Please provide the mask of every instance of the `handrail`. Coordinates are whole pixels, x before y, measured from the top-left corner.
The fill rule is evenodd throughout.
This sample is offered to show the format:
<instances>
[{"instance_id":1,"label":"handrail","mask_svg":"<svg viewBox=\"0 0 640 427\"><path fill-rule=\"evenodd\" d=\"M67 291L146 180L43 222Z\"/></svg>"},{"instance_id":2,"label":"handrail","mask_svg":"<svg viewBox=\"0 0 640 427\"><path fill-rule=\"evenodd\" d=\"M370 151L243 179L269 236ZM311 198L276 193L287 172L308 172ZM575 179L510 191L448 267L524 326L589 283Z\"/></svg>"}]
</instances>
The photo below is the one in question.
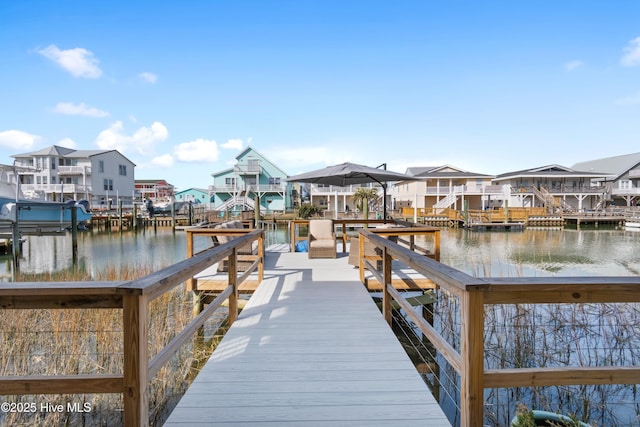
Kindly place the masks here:
<instances>
[{"instance_id":1,"label":"handrail","mask_svg":"<svg viewBox=\"0 0 640 427\"><path fill-rule=\"evenodd\" d=\"M461 382L460 399L460 425L464 427L471 426L482 426L484 418L484 389L528 386L619 384L640 384L640 366L576 366L545 368L489 369L484 368L484 306L495 304L602 303L640 303L640 277L593 277L475 278L460 271L418 254L368 230L360 230L360 247L368 240L383 251L383 263L382 272L371 272L383 284L383 315L387 322L391 322L392 299L397 302L425 336L460 375ZM427 322L415 314L410 305L392 285L392 262L395 258L431 280L438 286L460 299L460 351L456 350ZM361 255L360 262L361 268L366 264L374 271L374 267Z\"/></svg>"},{"instance_id":2,"label":"handrail","mask_svg":"<svg viewBox=\"0 0 640 427\"><path fill-rule=\"evenodd\" d=\"M0 284L0 307L7 309L122 309L124 346L123 372L118 374L46 375L17 375L0 377L0 395L42 394L109 393L122 393L124 405L124 426L149 426L148 388L147 383L222 304L225 299L229 298L229 324L233 323L237 316L238 287L251 271L259 270L259 280L262 280L264 264L263 230L226 231L239 237L227 243L193 255L193 242L187 245L191 250L187 259L142 278L130 281L22 283ZM191 278L197 273L225 258L229 259L228 285L207 308L196 317L150 360L148 356L148 306L151 301ZM258 256L245 273L239 276L236 271L237 249L258 240ZM212 234L222 230L205 229L190 234Z\"/></svg>"}]
</instances>

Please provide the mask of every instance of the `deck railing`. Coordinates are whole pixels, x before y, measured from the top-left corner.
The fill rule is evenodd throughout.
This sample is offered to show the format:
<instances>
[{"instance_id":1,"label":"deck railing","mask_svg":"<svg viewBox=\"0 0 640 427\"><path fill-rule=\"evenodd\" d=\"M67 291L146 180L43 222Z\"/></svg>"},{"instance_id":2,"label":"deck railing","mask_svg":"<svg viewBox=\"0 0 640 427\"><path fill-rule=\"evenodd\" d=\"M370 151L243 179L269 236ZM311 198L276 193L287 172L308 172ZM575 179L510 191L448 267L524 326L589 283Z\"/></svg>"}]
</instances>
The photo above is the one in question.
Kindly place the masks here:
<instances>
[{"instance_id":1,"label":"deck railing","mask_svg":"<svg viewBox=\"0 0 640 427\"><path fill-rule=\"evenodd\" d=\"M5 309L122 309L123 329L123 373L104 375L97 374L44 376L40 375L17 375L0 377L0 395L107 393L119 393L123 395L124 412L123 417L125 426L149 426L149 392L148 383L182 346L188 342L225 300L229 300L229 324L236 320L238 304L238 287L254 269L263 270L264 258L261 250L249 269L239 276L235 267L238 249L257 240L259 248L263 246L263 230L248 230L230 242L194 254L192 239L188 240L191 257L166 268L132 281L17 283L1 284L0 289L0 308ZM195 317L162 349L151 360L149 356L149 305L152 301L180 285L191 280L193 276L225 258L229 258L228 286L202 311ZM200 233L210 232L214 230L205 230Z\"/></svg>"},{"instance_id":2,"label":"deck railing","mask_svg":"<svg viewBox=\"0 0 640 427\"><path fill-rule=\"evenodd\" d=\"M366 266L383 287L383 315L390 324L392 317L392 300L396 301L424 335L460 376L460 426L467 427L483 426L484 417L484 389L491 388L617 384L640 384L640 366L589 366L541 367L506 369L485 369L485 305L534 304L635 303L640 302L640 277L593 277L475 278L465 273L418 254L370 231L362 230L360 234L361 246L367 240L382 250L383 269L379 272L369 258L361 257L360 264ZM460 338L458 351L428 322L416 313L402 295L392 285L392 260L397 260L434 282L436 286L458 300L460 308Z\"/></svg>"}]
</instances>

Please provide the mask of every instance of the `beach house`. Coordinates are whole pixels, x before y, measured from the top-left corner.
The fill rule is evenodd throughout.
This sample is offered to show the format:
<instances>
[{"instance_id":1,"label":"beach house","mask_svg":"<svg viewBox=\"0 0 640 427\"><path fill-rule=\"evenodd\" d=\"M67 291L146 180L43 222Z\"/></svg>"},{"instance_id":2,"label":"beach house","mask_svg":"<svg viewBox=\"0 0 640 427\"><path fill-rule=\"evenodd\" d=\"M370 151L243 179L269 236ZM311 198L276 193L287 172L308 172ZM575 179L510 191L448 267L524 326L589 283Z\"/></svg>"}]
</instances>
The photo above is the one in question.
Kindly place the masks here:
<instances>
[{"instance_id":1,"label":"beach house","mask_svg":"<svg viewBox=\"0 0 640 427\"><path fill-rule=\"evenodd\" d=\"M107 207L118 200L122 200L126 203L131 203L134 193L134 180L135 164L116 150L76 150L54 145L34 152L12 155L15 160L15 165L24 168L19 171L19 178L22 191L27 196L39 196L51 201L76 200L84 199L89 200L92 208Z\"/></svg>"},{"instance_id":2,"label":"beach house","mask_svg":"<svg viewBox=\"0 0 640 427\"><path fill-rule=\"evenodd\" d=\"M251 210L255 209L255 200L259 199L261 212L284 211L293 208L293 185L285 180L288 175L264 156L251 147L246 147L236 158L236 163L233 167L211 174L214 183L208 187L209 198L212 202L215 210L228 211Z\"/></svg>"},{"instance_id":3,"label":"beach house","mask_svg":"<svg viewBox=\"0 0 640 427\"><path fill-rule=\"evenodd\" d=\"M509 189L501 185L495 185L491 182L494 176L480 173L467 171L451 165L442 165L442 166L408 167L405 174L418 178L419 180L396 183L393 187L392 192L393 203L395 209L410 208L416 208L420 210L439 210L448 208L462 210L466 204L468 209L479 210L499 205L509 197Z\"/></svg>"}]
</instances>

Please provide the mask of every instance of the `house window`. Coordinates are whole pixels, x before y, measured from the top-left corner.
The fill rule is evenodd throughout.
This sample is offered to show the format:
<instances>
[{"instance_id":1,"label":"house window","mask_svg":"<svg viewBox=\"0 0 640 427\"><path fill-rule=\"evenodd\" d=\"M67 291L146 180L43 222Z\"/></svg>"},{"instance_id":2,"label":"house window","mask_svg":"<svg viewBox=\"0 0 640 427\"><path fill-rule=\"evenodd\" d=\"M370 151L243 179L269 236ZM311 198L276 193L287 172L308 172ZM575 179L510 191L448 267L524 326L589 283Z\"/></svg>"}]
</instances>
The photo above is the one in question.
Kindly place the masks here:
<instances>
[{"instance_id":1,"label":"house window","mask_svg":"<svg viewBox=\"0 0 640 427\"><path fill-rule=\"evenodd\" d=\"M269 185L280 185L281 179L280 177L270 177L269 180Z\"/></svg>"},{"instance_id":2,"label":"house window","mask_svg":"<svg viewBox=\"0 0 640 427\"><path fill-rule=\"evenodd\" d=\"M51 178L51 184L55 184L56 182L56 178L57 177L53 176Z\"/></svg>"},{"instance_id":3,"label":"house window","mask_svg":"<svg viewBox=\"0 0 640 427\"><path fill-rule=\"evenodd\" d=\"M235 185L235 178L225 178L225 185L227 185L231 186Z\"/></svg>"},{"instance_id":4,"label":"house window","mask_svg":"<svg viewBox=\"0 0 640 427\"><path fill-rule=\"evenodd\" d=\"M43 176L42 179L42 181L43 185L47 185L48 181L47 176Z\"/></svg>"},{"instance_id":5,"label":"house window","mask_svg":"<svg viewBox=\"0 0 640 427\"><path fill-rule=\"evenodd\" d=\"M36 182L38 185L41 184L41 176L37 176L36 178Z\"/></svg>"},{"instance_id":6,"label":"house window","mask_svg":"<svg viewBox=\"0 0 640 427\"><path fill-rule=\"evenodd\" d=\"M113 180L111 179L104 179L104 190L107 191L112 191L113 189Z\"/></svg>"},{"instance_id":7,"label":"house window","mask_svg":"<svg viewBox=\"0 0 640 427\"><path fill-rule=\"evenodd\" d=\"M121 176L125 176L127 175L126 166L127 165L119 165L119 175Z\"/></svg>"},{"instance_id":8,"label":"house window","mask_svg":"<svg viewBox=\"0 0 640 427\"><path fill-rule=\"evenodd\" d=\"M99 173L104 173L104 161L100 160L99 163Z\"/></svg>"},{"instance_id":9,"label":"house window","mask_svg":"<svg viewBox=\"0 0 640 427\"><path fill-rule=\"evenodd\" d=\"M52 158L51 161L51 169L55 170L56 169L56 165L55 158Z\"/></svg>"},{"instance_id":10,"label":"house window","mask_svg":"<svg viewBox=\"0 0 640 427\"><path fill-rule=\"evenodd\" d=\"M619 188L622 189L627 189L631 188L631 181L629 180L620 180L619 183Z\"/></svg>"}]
</instances>

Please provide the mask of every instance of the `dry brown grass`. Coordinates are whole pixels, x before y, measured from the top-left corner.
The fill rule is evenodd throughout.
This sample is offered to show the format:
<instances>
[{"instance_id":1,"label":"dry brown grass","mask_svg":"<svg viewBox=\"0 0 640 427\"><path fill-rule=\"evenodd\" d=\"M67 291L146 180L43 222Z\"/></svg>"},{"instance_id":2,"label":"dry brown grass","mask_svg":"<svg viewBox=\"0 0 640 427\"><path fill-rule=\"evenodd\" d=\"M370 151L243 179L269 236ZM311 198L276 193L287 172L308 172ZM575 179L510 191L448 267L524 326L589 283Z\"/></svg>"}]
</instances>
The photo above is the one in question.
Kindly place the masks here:
<instances>
[{"instance_id":1,"label":"dry brown grass","mask_svg":"<svg viewBox=\"0 0 640 427\"><path fill-rule=\"evenodd\" d=\"M118 309L82 309L44 310L0 310L0 340L5 343L0 350L0 376L26 375L119 374L123 369L123 338L122 311ZM122 396L118 394L84 394L80 395L38 395L2 396L0 401L36 405L36 410L29 413L0 413L0 425L39 425L48 426L71 425L118 425L122 423ZM150 423L159 426L187 387L196 370L212 351L212 345L194 338L194 344L184 347L149 383ZM151 302L149 309L149 339L150 357L156 355L192 318L191 293L180 286ZM99 273L95 280L130 280L150 274L150 267L111 267ZM21 281L76 281L91 280L88 273L71 271L51 274L21 276ZM92 411L85 413L70 412L66 410L67 403L90 404ZM225 312L208 323L208 330L216 332L226 316ZM65 405L65 412L48 412L41 410L41 404Z\"/></svg>"}]
</instances>

